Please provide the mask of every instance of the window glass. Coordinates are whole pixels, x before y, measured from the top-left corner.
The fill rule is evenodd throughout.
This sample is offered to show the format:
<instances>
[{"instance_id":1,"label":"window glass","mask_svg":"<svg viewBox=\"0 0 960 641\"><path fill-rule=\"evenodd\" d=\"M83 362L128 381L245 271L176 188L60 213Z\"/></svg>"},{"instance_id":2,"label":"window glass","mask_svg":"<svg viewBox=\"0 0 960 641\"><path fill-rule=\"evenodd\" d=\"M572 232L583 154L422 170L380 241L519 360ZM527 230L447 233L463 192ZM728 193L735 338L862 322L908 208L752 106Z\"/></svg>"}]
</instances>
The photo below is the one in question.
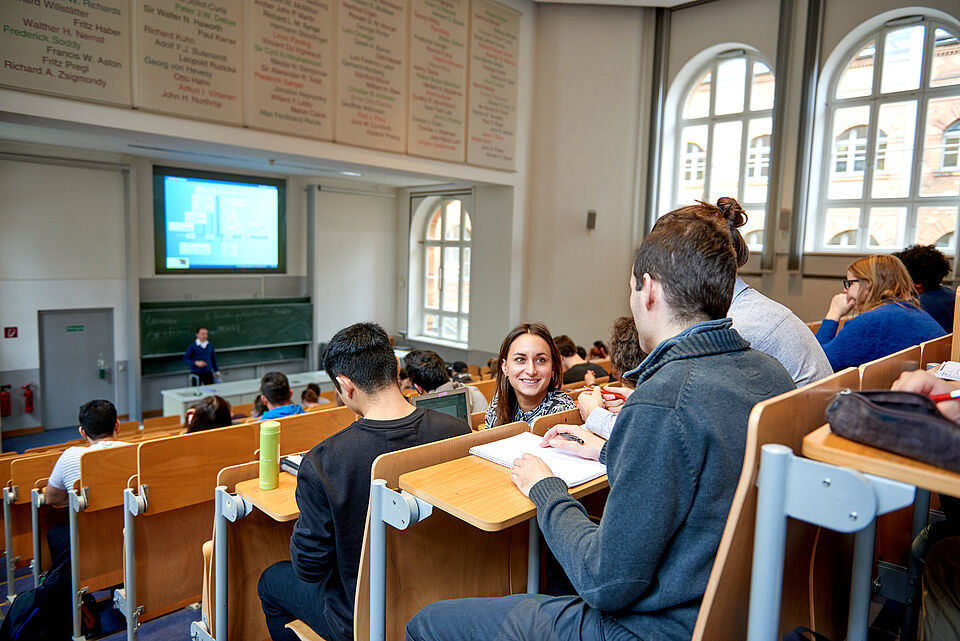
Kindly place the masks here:
<instances>
[{"instance_id":1,"label":"window glass","mask_svg":"<svg viewBox=\"0 0 960 641\"><path fill-rule=\"evenodd\" d=\"M744 180L744 201L751 203L762 203L766 201L770 163L772 118L763 118L750 120L748 136L750 141L748 149L746 176Z\"/></svg>"},{"instance_id":2,"label":"window glass","mask_svg":"<svg viewBox=\"0 0 960 641\"><path fill-rule=\"evenodd\" d=\"M461 216L461 202L458 198L447 202L445 209L445 214L446 218L445 225L445 240L460 240L461 228L460 220Z\"/></svg>"},{"instance_id":3,"label":"window glass","mask_svg":"<svg viewBox=\"0 0 960 641\"><path fill-rule=\"evenodd\" d=\"M470 276L471 264L470 262L471 250L470 246L463 249L463 264L462 287L462 312L467 313L470 311Z\"/></svg>"},{"instance_id":4,"label":"window glass","mask_svg":"<svg viewBox=\"0 0 960 641\"><path fill-rule=\"evenodd\" d=\"M832 208L827 210L824 228L824 244L832 248L847 247L856 247L860 218L860 208Z\"/></svg>"},{"instance_id":5,"label":"window glass","mask_svg":"<svg viewBox=\"0 0 960 641\"><path fill-rule=\"evenodd\" d=\"M960 98L931 99L928 104L924 139L926 147L923 155L921 168L920 197L947 197L960 195L960 121L955 121L944 127L943 122L960 114Z\"/></svg>"},{"instance_id":6,"label":"window glass","mask_svg":"<svg viewBox=\"0 0 960 641\"><path fill-rule=\"evenodd\" d=\"M925 26L920 25L902 28L887 32L884 43L884 56L881 79L881 92L886 93L916 89L920 87L920 79L924 40Z\"/></svg>"},{"instance_id":7,"label":"window glass","mask_svg":"<svg viewBox=\"0 0 960 641\"><path fill-rule=\"evenodd\" d=\"M704 193L706 166L706 153L708 134L708 125L703 125L684 127L681 134L681 148L683 152L681 163L681 172L677 196L677 203L691 203L695 200L704 198Z\"/></svg>"},{"instance_id":8,"label":"window glass","mask_svg":"<svg viewBox=\"0 0 960 641\"><path fill-rule=\"evenodd\" d=\"M960 38L943 29L935 29L935 40L930 83L930 87L939 87L960 84Z\"/></svg>"},{"instance_id":9,"label":"window glass","mask_svg":"<svg viewBox=\"0 0 960 641\"><path fill-rule=\"evenodd\" d=\"M773 75L771 71L767 65L761 62L753 62L753 77L750 104L750 109L754 111L761 110L772 109L774 102L774 90L775 86Z\"/></svg>"},{"instance_id":10,"label":"window glass","mask_svg":"<svg viewBox=\"0 0 960 641\"><path fill-rule=\"evenodd\" d=\"M869 247L875 249L886 249L897 250L903 247L903 229L906 221L907 207L871 207L869 214Z\"/></svg>"},{"instance_id":11,"label":"window glass","mask_svg":"<svg viewBox=\"0 0 960 641\"><path fill-rule=\"evenodd\" d=\"M872 198L899 198L909 196L912 171L917 105L915 101L882 104L879 109L877 139L875 153L871 193Z\"/></svg>"},{"instance_id":12,"label":"window glass","mask_svg":"<svg viewBox=\"0 0 960 641\"><path fill-rule=\"evenodd\" d=\"M918 207L916 242L920 244L933 244L939 247L952 246L953 236L957 224L958 206L938 206L934 207Z\"/></svg>"},{"instance_id":13,"label":"window glass","mask_svg":"<svg viewBox=\"0 0 960 641\"><path fill-rule=\"evenodd\" d=\"M440 305L440 264L441 260L440 247L427 247L426 252L425 279L424 291L425 297L425 307L432 309L437 309Z\"/></svg>"},{"instance_id":14,"label":"window glass","mask_svg":"<svg viewBox=\"0 0 960 641\"><path fill-rule=\"evenodd\" d=\"M722 61L717 66L717 84L715 104L715 114L720 115L742 112L744 108L746 67L746 58L736 58Z\"/></svg>"},{"instance_id":15,"label":"window glass","mask_svg":"<svg viewBox=\"0 0 960 641\"><path fill-rule=\"evenodd\" d=\"M865 96L871 94L873 82L875 58L875 41L870 41L855 55L842 74L837 87L836 98L841 99Z\"/></svg>"},{"instance_id":16,"label":"window glass","mask_svg":"<svg viewBox=\"0 0 960 641\"><path fill-rule=\"evenodd\" d=\"M713 203L722 196L733 196L738 193L739 189L738 163L734 164L731 160L740 158L742 121L717 123L714 127L713 150L711 161L710 199Z\"/></svg>"},{"instance_id":17,"label":"window glass","mask_svg":"<svg viewBox=\"0 0 960 641\"><path fill-rule=\"evenodd\" d=\"M443 292L442 307L443 311L450 311L455 312L459 310L459 286L460 264L459 258L460 250L458 247L445 247L444 252L443 283Z\"/></svg>"},{"instance_id":18,"label":"window glass","mask_svg":"<svg viewBox=\"0 0 960 641\"><path fill-rule=\"evenodd\" d=\"M426 238L429 240L440 240L441 236L441 226L442 224L441 209L438 207L432 216L427 228Z\"/></svg>"},{"instance_id":19,"label":"window glass","mask_svg":"<svg viewBox=\"0 0 960 641\"><path fill-rule=\"evenodd\" d=\"M684 119L694 119L706 117L710 116L711 76L711 71L703 74L689 95L686 102L683 115Z\"/></svg>"},{"instance_id":20,"label":"window glass","mask_svg":"<svg viewBox=\"0 0 960 641\"><path fill-rule=\"evenodd\" d=\"M425 196L428 200L441 200L441 205L431 210L425 227L415 227L423 234L418 240L418 246L422 246L422 303L412 303L410 327L419 327L422 335L457 342L466 342L468 334L468 316L470 308L470 272L472 223L466 209L470 201L458 196Z\"/></svg>"},{"instance_id":21,"label":"window glass","mask_svg":"<svg viewBox=\"0 0 960 641\"><path fill-rule=\"evenodd\" d=\"M857 199L861 197L866 162L867 138L870 106L861 106L839 109L834 113L832 155L829 178L828 199Z\"/></svg>"}]
</instances>

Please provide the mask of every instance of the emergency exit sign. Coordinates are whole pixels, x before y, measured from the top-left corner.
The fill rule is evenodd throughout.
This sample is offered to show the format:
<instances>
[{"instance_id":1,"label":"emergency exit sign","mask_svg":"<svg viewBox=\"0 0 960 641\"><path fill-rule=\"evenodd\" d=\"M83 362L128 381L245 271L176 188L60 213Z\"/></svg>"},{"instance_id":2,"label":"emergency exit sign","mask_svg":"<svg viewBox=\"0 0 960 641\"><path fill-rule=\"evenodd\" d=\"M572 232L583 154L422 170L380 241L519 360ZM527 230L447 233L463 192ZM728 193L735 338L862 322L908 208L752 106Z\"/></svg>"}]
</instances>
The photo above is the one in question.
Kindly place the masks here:
<instances>
[{"instance_id":1,"label":"emergency exit sign","mask_svg":"<svg viewBox=\"0 0 960 641\"><path fill-rule=\"evenodd\" d=\"M66 325L66 332L68 333L81 332L85 331L85 325L79 324L75 325Z\"/></svg>"},{"instance_id":2,"label":"emergency exit sign","mask_svg":"<svg viewBox=\"0 0 960 641\"><path fill-rule=\"evenodd\" d=\"M18 327L4 327L4 338L18 338Z\"/></svg>"}]
</instances>

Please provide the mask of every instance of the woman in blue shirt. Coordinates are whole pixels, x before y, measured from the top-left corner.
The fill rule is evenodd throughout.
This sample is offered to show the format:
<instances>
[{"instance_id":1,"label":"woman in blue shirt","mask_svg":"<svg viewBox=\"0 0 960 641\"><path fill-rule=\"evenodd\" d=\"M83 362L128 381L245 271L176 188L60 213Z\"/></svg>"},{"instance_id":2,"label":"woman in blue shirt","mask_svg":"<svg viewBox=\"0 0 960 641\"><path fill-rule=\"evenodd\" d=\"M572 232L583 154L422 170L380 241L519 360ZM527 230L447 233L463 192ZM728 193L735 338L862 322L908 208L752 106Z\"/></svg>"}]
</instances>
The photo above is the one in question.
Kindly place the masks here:
<instances>
[{"instance_id":1,"label":"woman in blue shirt","mask_svg":"<svg viewBox=\"0 0 960 641\"><path fill-rule=\"evenodd\" d=\"M908 272L897 257L885 255L874 255L859 259L851 264L843 281L844 292L834 296L816 336L835 371L862 364L943 335L943 329L928 313L922 310ZM857 314L838 331L840 318L851 313Z\"/></svg>"}]
</instances>

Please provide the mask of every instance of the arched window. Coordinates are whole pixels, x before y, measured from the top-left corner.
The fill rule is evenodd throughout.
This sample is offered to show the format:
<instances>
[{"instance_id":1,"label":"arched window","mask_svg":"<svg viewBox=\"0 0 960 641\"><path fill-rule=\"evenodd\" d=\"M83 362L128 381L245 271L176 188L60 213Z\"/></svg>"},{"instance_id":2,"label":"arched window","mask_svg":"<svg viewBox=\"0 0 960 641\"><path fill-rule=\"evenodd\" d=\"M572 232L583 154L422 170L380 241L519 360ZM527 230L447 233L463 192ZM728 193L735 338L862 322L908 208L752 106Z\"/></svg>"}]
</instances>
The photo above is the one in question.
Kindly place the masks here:
<instances>
[{"instance_id":1,"label":"arched window","mask_svg":"<svg viewBox=\"0 0 960 641\"><path fill-rule=\"evenodd\" d=\"M416 198L419 203L414 206L411 233L411 287L409 330L410 335L464 344L468 344L469 328L472 223L469 211L471 199L469 194L446 194Z\"/></svg>"},{"instance_id":2,"label":"arched window","mask_svg":"<svg viewBox=\"0 0 960 641\"><path fill-rule=\"evenodd\" d=\"M762 247L770 164L774 78L770 67L755 54L741 49L720 54L699 71L679 102L676 145L678 163L673 171L671 206L676 207L692 204L696 199L714 203L722 196L736 197L748 213L749 221L741 231L753 250Z\"/></svg>"},{"instance_id":3,"label":"arched window","mask_svg":"<svg viewBox=\"0 0 960 641\"><path fill-rule=\"evenodd\" d=\"M824 147L831 155L823 155L814 241L807 249L861 253L893 251L911 243L953 242L960 206L960 172L952 170L960 163L960 46L953 27L926 17L892 20L850 49L829 85L824 113Z\"/></svg>"}]
</instances>

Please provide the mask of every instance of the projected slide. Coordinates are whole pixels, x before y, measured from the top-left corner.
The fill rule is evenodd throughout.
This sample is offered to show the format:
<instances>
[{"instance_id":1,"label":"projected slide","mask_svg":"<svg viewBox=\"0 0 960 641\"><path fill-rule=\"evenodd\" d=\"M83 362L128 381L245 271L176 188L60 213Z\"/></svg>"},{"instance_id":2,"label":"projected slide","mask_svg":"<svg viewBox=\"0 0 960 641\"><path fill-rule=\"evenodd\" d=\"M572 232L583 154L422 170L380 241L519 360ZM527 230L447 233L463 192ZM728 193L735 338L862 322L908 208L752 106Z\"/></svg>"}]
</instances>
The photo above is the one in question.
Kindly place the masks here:
<instances>
[{"instance_id":1,"label":"projected slide","mask_svg":"<svg viewBox=\"0 0 960 641\"><path fill-rule=\"evenodd\" d=\"M208 269L269 269L278 267L280 246L279 229L279 190L276 186L217 181L165 175L164 180L166 268L171 270Z\"/></svg>"}]
</instances>

